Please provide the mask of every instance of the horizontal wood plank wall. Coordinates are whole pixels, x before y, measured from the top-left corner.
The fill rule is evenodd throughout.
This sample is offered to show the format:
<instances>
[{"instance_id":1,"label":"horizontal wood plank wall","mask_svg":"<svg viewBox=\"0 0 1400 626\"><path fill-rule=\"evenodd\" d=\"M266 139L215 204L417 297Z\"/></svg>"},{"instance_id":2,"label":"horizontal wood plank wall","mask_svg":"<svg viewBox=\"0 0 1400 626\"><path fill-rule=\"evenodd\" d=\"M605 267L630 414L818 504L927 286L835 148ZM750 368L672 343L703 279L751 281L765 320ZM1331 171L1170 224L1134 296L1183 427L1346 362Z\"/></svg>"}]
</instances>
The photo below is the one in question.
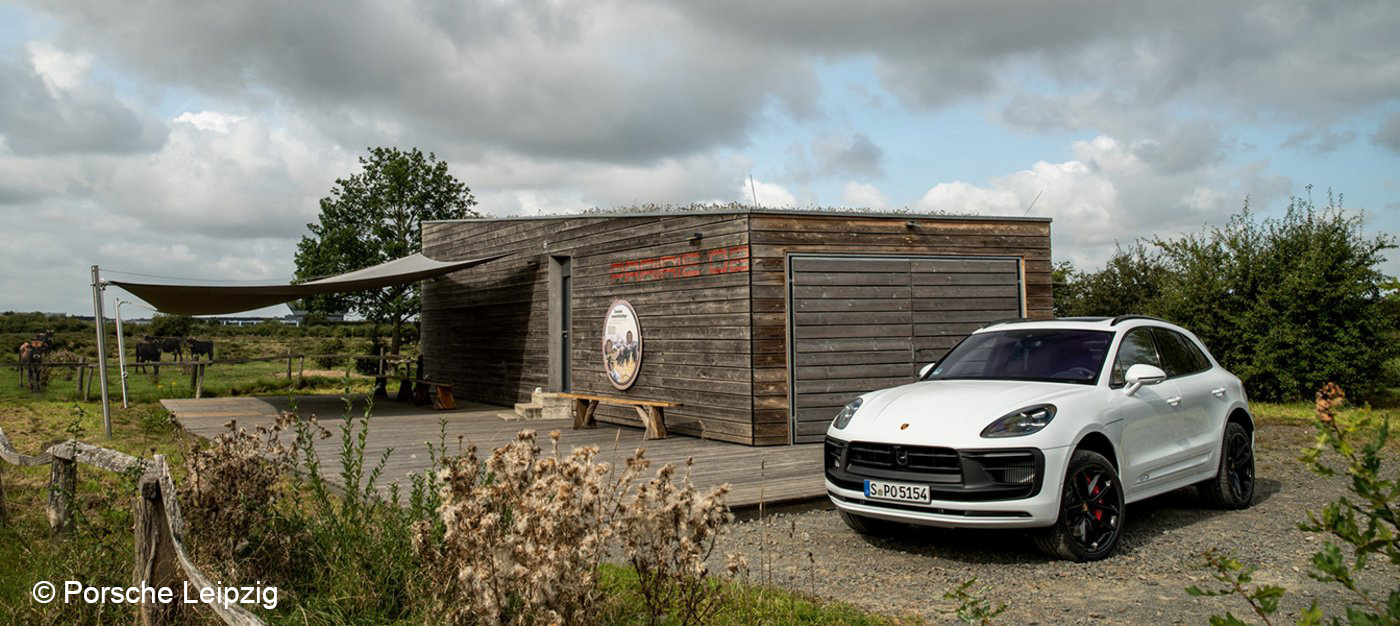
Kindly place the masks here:
<instances>
[{"instance_id":1,"label":"horizontal wood plank wall","mask_svg":"<svg viewBox=\"0 0 1400 626\"><path fill-rule=\"evenodd\" d=\"M750 218L750 230L753 331L754 444L761 445L784 444L790 440L787 352L787 305L786 260L789 253L927 256L931 255L1020 257L1023 263L1026 313L1031 318L1052 318L1050 239L1050 223L1040 220L923 219L916 217L859 217L754 213ZM913 286L930 297L938 284ZM1005 297L994 288L989 298Z\"/></svg>"},{"instance_id":2,"label":"horizontal wood plank wall","mask_svg":"<svg viewBox=\"0 0 1400 626\"><path fill-rule=\"evenodd\" d=\"M548 257L572 256L573 325L571 329L572 391L679 402L684 406L666 411L668 431L748 444L754 442L750 288L748 271L621 283L609 280L613 264L748 244L747 215L718 214L686 216L588 217L557 219L446 222L424 224L424 252L433 259L452 260L507 253L504 259L429 282L424 286L423 346L428 372L456 384L455 393L465 398L504 405L527 401L534 387L548 388ZM638 382L625 392L611 386L602 367L603 317L615 299L627 299L637 312L643 335L643 364ZM596 417L603 421L639 425L635 411L600 406Z\"/></svg>"},{"instance_id":3,"label":"horizontal wood plank wall","mask_svg":"<svg viewBox=\"0 0 1400 626\"><path fill-rule=\"evenodd\" d=\"M923 365L937 359L969 333L989 321L1019 317L1022 309L1019 260L993 257L915 257L836 255L827 256L789 255L792 356L792 398L796 430L793 439L797 443L820 442L834 413L862 393L911 382Z\"/></svg>"}]
</instances>

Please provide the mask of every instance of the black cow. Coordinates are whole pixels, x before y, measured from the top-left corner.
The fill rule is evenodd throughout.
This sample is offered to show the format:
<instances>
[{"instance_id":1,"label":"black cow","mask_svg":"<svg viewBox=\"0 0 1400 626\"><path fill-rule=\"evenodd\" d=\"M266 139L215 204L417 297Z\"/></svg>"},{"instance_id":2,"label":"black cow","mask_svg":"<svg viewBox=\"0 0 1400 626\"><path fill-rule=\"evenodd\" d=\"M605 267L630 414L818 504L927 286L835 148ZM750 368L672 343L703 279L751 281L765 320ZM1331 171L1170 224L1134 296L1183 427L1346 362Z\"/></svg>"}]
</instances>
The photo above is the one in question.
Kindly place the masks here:
<instances>
[{"instance_id":1,"label":"black cow","mask_svg":"<svg viewBox=\"0 0 1400 626\"><path fill-rule=\"evenodd\" d=\"M138 371L144 371L144 364L152 361L155 375L159 376L159 365L161 357L161 350L159 341L151 339L145 339L135 345L135 353Z\"/></svg>"},{"instance_id":2,"label":"black cow","mask_svg":"<svg viewBox=\"0 0 1400 626\"><path fill-rule=\"evenodd\" d=\"M189 354L191 359L195 360L200 356L206 356L212 361L214 357L214 343L211 341L202 341L194 339L187 339L186 342L189 347Z\"/></svg>"},{"instance_id":3,"label":"black cow","mask_svg":"<svg viewBox=\"0 0 1400 626\"><path fill-rule=\"evenodd\" d=\"M180 337L163 337L145 336L142 341L155 342L160 352L174 354L177 361L183 361L183 345L185 340Z\"/></svg>"}]
</instances>

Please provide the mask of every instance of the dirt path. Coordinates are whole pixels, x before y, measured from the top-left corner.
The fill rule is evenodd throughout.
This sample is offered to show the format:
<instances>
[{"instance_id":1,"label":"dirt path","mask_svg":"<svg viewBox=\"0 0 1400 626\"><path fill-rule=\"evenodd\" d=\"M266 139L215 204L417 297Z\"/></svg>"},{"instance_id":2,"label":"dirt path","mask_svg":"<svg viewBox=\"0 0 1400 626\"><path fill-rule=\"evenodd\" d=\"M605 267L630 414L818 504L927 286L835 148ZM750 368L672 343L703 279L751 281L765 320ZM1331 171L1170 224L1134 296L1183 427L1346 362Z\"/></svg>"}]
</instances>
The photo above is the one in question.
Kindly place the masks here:
<instances>
[{"instance_id":1,"label":"dirt path","mask_svg":"<svg viewBox=\"0 0 1400 626\"><path fill-rule=\"evenodd\" d=\"M1183 590L1184 586L1212 584L1207 572L1199 568L1201 552L1217 546L1260 568L1255 580L1282 585L1290 591L1282 604L1280 622L1294 623L1298 611L1316 599L1335 614L1341 595L1306 576L1310 556L1321 544L1321 538L1296 529L1308 510L1316 510L1343 492L1341 481L1318 478L1297 461L1300 449L1310 444L1312 429L1304 426L1268 426L1258 436L1258 492L1252 509L1226 513L1201 507L1193 490L1180 490L1127 508L1127 527L1116 555L1105 561L1083 564L1055 561L1041 555L1022 532L918 528L895 539L865 540L848 529L833 510L815 511L771 518L763 525L756 521L736 524L717 549L718 554L738 552L749 558L751 581L764 582L770 578L760 562L771 558L771 583L895 615L914 613L939 621L950 621L943 593L965 579L977 578L989 599L1010 605L1002 619L1005 623L1044 624L1087 623L1207 623L1208 615L1229 610L1241 617L1254 617L1240 599L1190 598Z\"/></svg>"}]
</instances>

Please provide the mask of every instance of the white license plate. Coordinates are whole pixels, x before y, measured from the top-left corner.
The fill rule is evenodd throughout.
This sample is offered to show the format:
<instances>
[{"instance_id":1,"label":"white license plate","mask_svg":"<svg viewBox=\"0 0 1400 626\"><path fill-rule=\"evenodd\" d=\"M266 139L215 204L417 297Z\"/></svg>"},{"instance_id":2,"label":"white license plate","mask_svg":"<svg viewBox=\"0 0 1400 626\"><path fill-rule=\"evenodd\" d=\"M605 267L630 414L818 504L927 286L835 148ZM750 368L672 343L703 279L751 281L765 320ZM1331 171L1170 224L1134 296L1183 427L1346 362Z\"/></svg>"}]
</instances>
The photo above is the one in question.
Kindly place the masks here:
<instances>
[{"instance_id":1,"label":"white license plate","mask_svg":"<svg viewBox=\"0 0 1400 626\"><path fill-rule=\"evenodd\" d=\"M926 485L917 485L870 480L866 480L864 486L865 496L871 499L904 502L922 503L926 504L931 501L930 487Z\"/></svg>"}]
</instances>

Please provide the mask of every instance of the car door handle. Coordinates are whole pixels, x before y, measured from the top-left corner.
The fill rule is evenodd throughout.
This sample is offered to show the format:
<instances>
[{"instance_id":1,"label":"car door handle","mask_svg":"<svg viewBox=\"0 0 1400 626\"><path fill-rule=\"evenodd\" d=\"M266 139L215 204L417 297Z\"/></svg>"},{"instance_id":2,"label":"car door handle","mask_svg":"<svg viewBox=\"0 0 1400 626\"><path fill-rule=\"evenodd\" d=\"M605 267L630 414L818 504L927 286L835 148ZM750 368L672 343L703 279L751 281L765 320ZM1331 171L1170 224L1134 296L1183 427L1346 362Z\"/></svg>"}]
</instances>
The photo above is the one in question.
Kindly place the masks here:
<instances>
[{"instance_id":1,"label":"car door handle","mask_svg":"<svg viewBox=\"0 0 1400 626\"><path fill-rule=\"evenodd\" d=\"M1175 407L1179 405L1182 399L1181 396L1175 396L1166 399L1166 402L1170 405Z\"/></svg>"},{"instance_id":2,"label":"car door handle","mask_svg":"<svg viewBox=\"0 0 1400 626\"><path fill-rule=\"evenodd\" d=\"M1212 394L1218 397L1224 397L1227 388L1221 387L1210 390Z\"/></svg>"}]
</instances>

